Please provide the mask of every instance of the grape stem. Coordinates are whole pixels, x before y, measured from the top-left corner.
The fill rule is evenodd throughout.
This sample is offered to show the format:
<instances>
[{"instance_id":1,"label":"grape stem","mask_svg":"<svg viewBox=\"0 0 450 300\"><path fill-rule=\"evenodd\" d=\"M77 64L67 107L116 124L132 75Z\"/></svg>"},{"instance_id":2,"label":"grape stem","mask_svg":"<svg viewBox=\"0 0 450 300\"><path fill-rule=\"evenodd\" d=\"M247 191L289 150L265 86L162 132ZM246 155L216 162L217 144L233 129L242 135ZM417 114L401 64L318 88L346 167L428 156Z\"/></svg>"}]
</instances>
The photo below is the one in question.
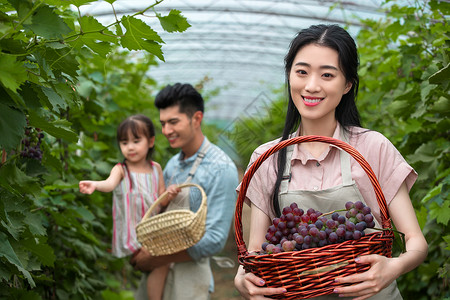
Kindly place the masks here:
<instances>
[{"instance_id":1,"label":"grape stem","mask_svg":"<svg viewBox=\"0 0 450 300\"><path fill-rule=\"evenodd\" d=\"M348 211L345 209L340 209L338 210L334 210L323 214L320 216L325 216L333 214L335 212Z\"/></svg>"}]
</instances>

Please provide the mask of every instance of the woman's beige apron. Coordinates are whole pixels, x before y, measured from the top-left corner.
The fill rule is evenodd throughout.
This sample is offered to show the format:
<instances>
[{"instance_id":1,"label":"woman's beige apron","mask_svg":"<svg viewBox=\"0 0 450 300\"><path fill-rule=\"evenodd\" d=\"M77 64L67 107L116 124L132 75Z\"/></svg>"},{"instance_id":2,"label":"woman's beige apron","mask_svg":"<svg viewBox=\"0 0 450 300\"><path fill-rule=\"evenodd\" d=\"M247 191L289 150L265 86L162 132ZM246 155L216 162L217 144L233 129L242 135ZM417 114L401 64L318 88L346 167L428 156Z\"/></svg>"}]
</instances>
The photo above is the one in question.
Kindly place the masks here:
<instances>
[{"instance_id":1,"label":"woman's beige apron","mask_svg":"<svg viewBox=\"0 0 450 300\"><path fill-rule=\"evenodd\" d=\"M314 191L302 190L297 190L289 191L288 186L290 179L291 159L294 145L287 146L287 161L282 181L280 185L280 210L294 202L300 207L304 209L313 208L324 213L339 209L345 208L345 202L350 201L355 202L359 200L365 202L356 184L352 179L351 173L350 156L347 152L340 150L340 156L342 185L323 190ZM396 280L379 293L368 299L375 300L401 300L402 298L397 288ZM339 297L337 295L330 295L315 297L310 299L324 300L333 299L351 299L354 297L348 298ZM340 135L346 137L342 131Z\"/></svg>"},{"instance_id":2,"label":"woman's beige apron","mask_svg":"<svg viewBox=\"0 0 450 300\"><path fill-rule=\"evenodd\" d=\"M187 300L194 299L205 300L209 299L209 289L212 278L212 272L210 266L210 257L205 257L198 261L190 261L172 264L168 273L164 289L163 300ZM190 209L189 199L190 189L182 189L180 193L170 202L166 210L171 210L183 208ZM189 183L193 178L198 167L201 163L210 145L209 141L205 139L203 146L198 152L197 157L190 170L188 177L184 183ZM147 299L146 282L147 276L143 276L145 281L141 278L139 289L135 298L141 300Z\"/></svg>"}]
</instances>

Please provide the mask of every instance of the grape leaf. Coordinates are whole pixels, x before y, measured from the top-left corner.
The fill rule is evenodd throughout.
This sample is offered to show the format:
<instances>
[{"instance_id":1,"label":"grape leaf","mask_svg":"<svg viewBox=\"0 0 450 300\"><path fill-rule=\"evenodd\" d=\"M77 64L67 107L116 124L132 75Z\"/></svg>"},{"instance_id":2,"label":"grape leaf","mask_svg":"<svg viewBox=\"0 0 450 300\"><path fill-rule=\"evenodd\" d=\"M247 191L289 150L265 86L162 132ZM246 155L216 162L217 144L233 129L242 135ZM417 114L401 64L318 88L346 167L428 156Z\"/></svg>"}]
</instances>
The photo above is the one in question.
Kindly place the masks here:
<instances>
[{"instance_id":1,"label":"grape leaf","mask_svg":"<svg viewBox=\"0 0 450 300\"><path fill-rule=\"evenodd\" d=\"M7 238L6 234L2 232L0 232L0 257L4 257L12 264L16 266L19 270L27 279L30 285L30 286L34 288L36 286L34 281L32 278L30 273L26 270L24 268L21 262L18 258Z\"/></svg>"},{"instance_id":2,"label":"grape leaf","mask_svg":"<svg viewBox=\"0 0 450 300\"><path fill-rule=\"evenodd\" d=\"M171 10L168 16L164 16L157 15L161 25L165 31L170 32L176 32L174 31L182 32L184 31L191 26L187 21L185 17L180 14L182 13L178 10Z\"/></svg>"},{"instance_id":3,"label":"grape leaf","mask_svg":"<svg viewBox=\"0 0 450 300\"><path fill-rule=\"evenodd\" d=\"M15 148L20 142L24 134L26 123L26 119L24 114L20 111L9 107L1 103L0 104L0 135L1 137L0 142L0 146L7 151Z\"/></svg>"},{"instance_id":4,"label":"grape leaf","mask_svg":"<svg viewBox=\"0 0 450 300\"><path fill-rule=\"evenodd\" d=\"M36 236L42 236L46 235L46 230L43 224L42 216L38 213L34 213L27 211L26 213L25 211L25 216L24 223L28 226L31 233Z\"/></svg>"},{"instance_id":5,"label":"grape leaf","mask_svg":"<svg viewBox=\"0 0 450 300\"><path fill-rule=\"evenodd\" d=\"M73 84L72 85L69 81L63 82L60 81L52 85L57 94L61 96L67 104L68 105L72 103L79 104L77 101L79 100L79 96L76 91Z\"/></svg>"},{"instance_id":6,"label":"grape leaf","mask_svg":"<svg viewBox=\"0 0 450 300\"><path fill-rule=\"evenodd\" d=\"M40 87L43 93L47 98L51 106L50 108L54 110L58 110L57 107L58 107L64 110L65 109L67 108L67 104L63 98L51 88L43 86Z\"/></svg>"},{"instance_id":7,"label":"grape leaf","mask_svg":"<svg viewBox=\"0 0 450 300\"><path fill-rule=\"evenodd\" d=\"M449 112L450 110L450 99L449 99L445 97L441 97L434 102L430 110L434 112Z\"/></svg>"},{"instance_id":8,"label":"grape leaf","mask_svg":"<svg viewBox=\"0 0 450 300\"><path fill-rule=\"evenodd\" d=\"M65 8L71 5L72 4L71 2L73 1L69 0L62 0L64 1L58 0L42 0L42 2L51 6L56 6L58 7Z\"/></svg>"},{"instance_id":9,"label":"grape leaf","mask_svg":"<svg viewBox=\"0 0 450 300\"><path fill-rule=\"evenodd\" d=\"M419 161L426 162L431 162L437 159L436 155L437 157L436 148L436 144L432 141L428 142L428 143L420 145L413 154L407 156L408 160L410 163L414 163Z\"/></svg>"},{"instance_id":10,"label":"grape leaf","mask_svg":"<svg viewBox=\"0 0 450 300\"><path fill-rule=\"evenodd\" d=\"M435 202L433 202L430 206L430 217L435 218L437 223L442 223L440 224L446 225L449 223L450 217L450 200L447 200L443 202L442 206L440 206Z\"/></svg>"},{"instance_id":11,"label":"grape leaf","mask_svg":"<svg viewBox=\"0 0 450 300\"><path fill-rule=\"evenodd\" d=\"M79 6L85 5L89 3L97 1L98 0L71 0L72 4L77 7L81 7Z\"/></svg>"},{"instance_id":12,"label":"grape leaf","mask_svg":"<svg viewBox=\"0 0 450 300\"><path fill-rule=\"evenodd\" d=\"M121 20L122 23L127 30L125 34L128 38L134 41L134 43L138 46L140 42L145 39L150 40L157 41L155 42L163 43L162 39L159 36L152 28L141 20L134 17L124 16Z\"/></svg>"},{"instance_id":13,"label":"grape leaf","mask_svg":"<svg viewBox=\"0 0 450 300\"><path fill-rule=\"evenodd\" d=\"M153 41L145 40L142 44L143 49L153 54L158 57L161 61L165 61L164 58L163 53L161 49L161 45Z\"/></svg>"},{"instance_id":14,"label":"grape leaf","mask_svg":"<svg viewBox=\"0 0 450 300\"><path fill-rule=\"evenodd\" d=\"M27 80L27 73L26 69L22 63L17 61L15 57L2 54L4 55L0 55L0 81L3 85L5 87L13 91L17 90L21 84Z\"/></svg>"},{"instance_id":15,"label":"grape leaf","mask_svg":"<svg viewBox=\"0 0 450 300\"><path fill-rule=\"evenodd\" d=\"M10 279L12 274L7 270L6 264L1 261L0 262L0 280L4 280L6 282Z\"/></svg>"},{"instance_id":16,"label":"grape leaf","mask_svg":"<svg viewBox=\"0 0 450 300\"><path fill-rule=\"evenodd\" d=\"M78 142L78 135L72 131L68 129L57 126L56 127L54 122L50 123L42 117L38 115L35 111L29 111L29 119L30 125L41 129L47 133L57 138L61 138L67 141L72 142Z\"/></svg>"},{"instance_id":17,"label":"grape leaf","mask_svg":"<svg viewBox=\"0 0 450 300\"><path fill-rule=\"evenodd\" d=\"M31 239L23 240L21 244L22 245L27 249L34 255L38 257L43 265L48 266L53 266L56 258L53 250L49 245L45 243L47 241L43 238L39 238L41 239Z\"/></svg>"},{"instance_id":18,"label":"grape leaf","mask_svg":"<svg viewBox=\"0 0 450 300\"><path fill-rule=\"evenodd\" d=\"M92 222L95 218L95 217L92 213L92 212L85 208L86 207L75 207L74 210L75 211L79 214L79 216L87 222Z\"/></svg>"},{"instance_id":19,"label":"grape leaf","mask_svg":"<svg viewBox=\"0 0 450 300\"><path fill-rule=\"evenodd\" d=\"M445 247L446 250L450 250L450 235L447 235L443 237L444 240L447 244L446 249Z\"/></svg>"},{"instance_id":20,"label":"grape leaf","mask_svg":"<svg viewBox=\"0 0 450 300\"><path fill-rule=\"evenodd\" d=\"M449 80L450 76L450 62L447 66L441 69L437 72L429 77L429 82L432 84L439 84Z\"/></svg>"},{"instance_id":21,"label":"grape leaf","mask_svg":"<svg viewBox=\"0 0 450 300\"><path fill-rule=\"evenodd\" d=\"M32 24L24 24L24 28L28 29L32 31L37 35L49 39L61 39L63 35L64 35L72 31L71 30L61 17L55 13L53 9L47 6L43 6L38 8L34 15L32 17Z\"/></svg>"},{"instance_id":22,"label":"grape leaf","mask_svg":"<svg viewBox=\"0 0 450 300\"><path fill-rule=\"evenodd\" d=\"M425 206L423 206L417 211L416 209L416 214L419 224L420 228L423 230L425 226L428 219L428 212Z\"/></svg>"},{"instance_id":23,"label":"grape leaf","mask_svg":"<svg viewBox=\"0 0 450 300\"><path fill-rule=\"evenodd\" d=\"M18 0L8 0L9 3L15 8L20 19L26 18L25 17L32 8L32 3L28 1Z\"/></svg>"},{"instance_id":24,"label":"grape leaf","mask_svg":"<svg viewBox=\"0 0 450 300\"><path fill-rule=\"evenodd\" d=\"M24 230L23 221L24 217L23 214L16 212L13 211L8 213L8 222L3 222L2 220L1 224L6 228L8 232L15 240L19 240L20 239L20 235Z\"/></svg>"},{"instance_id":25,"label":"grape leaf","mask_svg":"<svg viewBox=\"0 0 450 300\"><path fill-rule=\"evenodd\" d=\"M431 199L440 194L442 190L442 184L438 185L429 190L425 197L421 200L422 203L426 203L427 202Z\"/></svg>"},{"instance_id":26,"label":"grape leaf","mask_svg":"<svg viewBox=\"0 0 450 300\"><path fill-rule=\"evenodd\" d=\"M125 16L121 20L123 25L126 29L125 35L121 38L121 42L122 46L130 50L139 50L143 49L157 56L160 60L164 61L163 54L161 50L161 46L157 43L163 43L162 39L159 36L153 29L142 21L133 17Z\"/></svg>"},{"instance_id":27,"label":"grape leaf","mask_svg":"<svg viewBox=\"0 0 450 300\"><path fill-rule=\"evenodd\" d=\"M118 36L122 36L123 35L123 31L121 26L120 23L115 25L116 31L116 33Z\"/></svg>"},{"instance_id":28,"label":"grape leaf","mask_svg":"<svg viewBox=\"0 0 450 300\"><path fill-rule=\"evenodd\" d=\"M25 54L27 53L26 48L25 50L26 44L21 40L9 38L5 38L0 40L0 49L1 47L3 53ZM1 27L2 25L0 20L0 22L0 33L1 31ZM1 19L1 15L0 13L0 17Z\"/></svg>"},{"instance_id":29,"label":"grape leaf","mask_svg":"<svg viewBox=\"0 0 450 300\"><path fill-rule=\"evenodd\" d=\"M40 50L35 52L34 55L38 64L41 66L47 66L47 69L41 69L50 75L57 72L61 72L69 75L75 78L78 76L77 71L79 68L79 64L74 54L69 47L65 47L60 49L56 49L49 47L42 47Z\"/></svg>"},{"instance_id":30,"label":"grape leaf","mask_svg":"<svg viewBox=\"0 0 450 300\"><path fill-rule=\"evenodd\" d=\"M20 90L19 91L20 96L24 99L25 103L24 105L29 109L34 109L32 110L40 109L42 106L39 101L39 98L36 92L33 88L33 86L37 86L29 81L22 85Z\"/></svg>"},{"instance_id":31,"label":"grape leaf","mask_svg":"<svg viewBox=\"0 0 450 300\"><path fill-rule=\"evenodd\" d=\"M0 181L0 186L4 187L12 192L16 192L20 189L21 194L28 193L36 197L40 194L41 188L38 183L38 178L28 176L14 165L15 164L7 163L0 168L0 178L4 178L5 180ZM17 205L17 202L13 205Z\"/></svg>"},{"instance_id":32,"label":"grape leaf","mask_svg":"<svg viewBox=\"0 0 450 300\"><path fill-rule=\"evenodd\" d=\"M98 54L104 57L110 52L111 48L111 43L116 43L117 40L113 33L107 29L101 23L91 16L82 16L79 20L82 31L82 34L76 38L73 42L69 43L75 47L80 48L86 46Z\"/></svg>"}]
</instances>

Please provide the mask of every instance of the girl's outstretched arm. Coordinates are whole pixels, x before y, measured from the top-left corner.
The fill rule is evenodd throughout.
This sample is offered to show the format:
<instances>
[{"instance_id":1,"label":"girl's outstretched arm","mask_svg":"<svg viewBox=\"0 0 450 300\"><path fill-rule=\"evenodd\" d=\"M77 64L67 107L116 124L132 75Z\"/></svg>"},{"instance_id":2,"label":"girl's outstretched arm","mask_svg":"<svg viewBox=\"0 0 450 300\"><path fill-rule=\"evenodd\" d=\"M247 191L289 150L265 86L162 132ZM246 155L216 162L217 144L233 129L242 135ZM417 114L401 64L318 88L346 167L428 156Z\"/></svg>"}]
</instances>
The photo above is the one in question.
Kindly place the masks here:
<instances>
[{"instance_id":1,"label":"girl's outstretched arm","mask_svg":"<svg viewBox=\"0 0 450 300\"><path fill-rule=\"evenodd\" d=\"M371 268L366 272L336 279L340 283L358 283L352 286L340 288L335 290L340 296L351 297L355 297L354 300L359 300L366 299L374 295L386 287L401 275L412 270L422 263L427 256L428 246L420 228L409 195L405 182L403 183L388 207L390 216L397 230L405 234L406 248L406 252L395 258L388 258L378 255L373 255L361 256L358 260L359 263L371 264Z\"/></svg>"},{"instance_id":2,"label":"girl's outstretched arm","mask_svg":"<svg viewBox=\"0 0 450 300\"><path fill-rule=\"evenodd\" d=\"M88 194L92 194L96 190L103 192L110 192L114 190L114 189L120 182L123 179L124 175L121 165L117 164L112 169L109 176L106 180L99 181L95 181L87 180L79 182L79 189L81 193Z\"/></svg>"}]
</instances>

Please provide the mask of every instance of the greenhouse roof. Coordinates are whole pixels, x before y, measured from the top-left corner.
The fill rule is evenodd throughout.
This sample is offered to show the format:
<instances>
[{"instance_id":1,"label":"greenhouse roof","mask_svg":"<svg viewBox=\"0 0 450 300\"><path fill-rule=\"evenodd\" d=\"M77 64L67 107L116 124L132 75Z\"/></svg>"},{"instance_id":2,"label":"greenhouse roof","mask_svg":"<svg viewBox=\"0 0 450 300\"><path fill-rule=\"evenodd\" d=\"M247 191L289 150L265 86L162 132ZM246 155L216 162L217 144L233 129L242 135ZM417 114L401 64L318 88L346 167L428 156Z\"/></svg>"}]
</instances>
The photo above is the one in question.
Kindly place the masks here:
<instances>
[{"instance_id":1,"label":"greenhouse roof","mask_svg":"<svg viewBox=\"0 0 450 300\"><path fill-rule=\"evenodd\" d=\"M213 121L224 127L237 118L261 113L261 108L273 100L273 89L282 87L284 82L283 61L290 41L300 29L321 23L345 25L351 34L355 36L360 26L359 18L369 18L378 19L384 16L380 11L381 0L350 1L312 0L262 0L258 1L240 0L166 0L156 6L155 10L165 16L172 9L180 10L192 26L182 33L165 33L156 18L143 16L142 19L158 32L165 43L162 48L166 60L150 70L149 75L160 84L183 82L197 84L206 77L210 79L204 88L208 90L219 89L219 94L211 98L206 105L205 120ZM114 22L112 7L105 1L81 7L82 13L94 15L105 25ZM113 3L117 15L129 15L144 9L154 2L137 0L118 0Z\"/></svg>"}]
</instances>

